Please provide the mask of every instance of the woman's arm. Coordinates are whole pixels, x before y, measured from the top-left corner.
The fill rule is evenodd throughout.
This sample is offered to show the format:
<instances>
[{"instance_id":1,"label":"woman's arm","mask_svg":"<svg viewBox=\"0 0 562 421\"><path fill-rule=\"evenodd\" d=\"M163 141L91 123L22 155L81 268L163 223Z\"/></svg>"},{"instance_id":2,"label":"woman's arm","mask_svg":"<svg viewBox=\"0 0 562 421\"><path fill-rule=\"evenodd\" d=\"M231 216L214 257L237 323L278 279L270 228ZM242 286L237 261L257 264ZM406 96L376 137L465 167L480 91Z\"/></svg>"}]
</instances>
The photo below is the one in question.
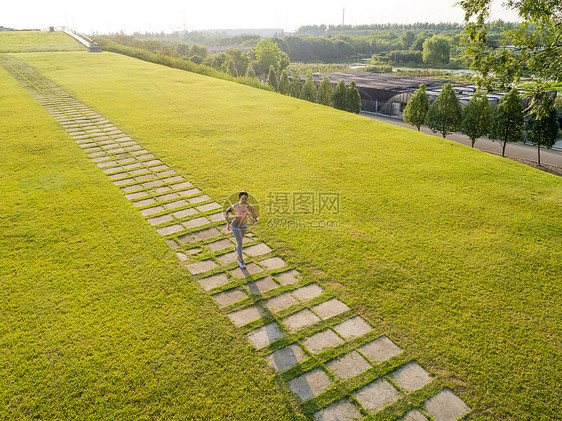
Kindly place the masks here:
<instances>
[{"instance_id":1,"label":"woman's arm","mask_svg":"<svg viewBox=\"0 0 562 421\"><path fill-rule=\"evenodd\" d=\"M259 218L256 213L253 206L250 204L248 204L250 210L254 218L254 223L258 221L259 219Z\"/></svg>"},{"instance_id":2,"label":"woman's arm","mask_svg":"<svg viewBox=\"0 0 562 421\"><path fill-rule=\"evenodd\" d=\"M230 214L232 210L232 206L229 206L225 212L225 216L227 227L227 228L229 231L232 230L230 222Z\"/></svg>"}]
</instances>

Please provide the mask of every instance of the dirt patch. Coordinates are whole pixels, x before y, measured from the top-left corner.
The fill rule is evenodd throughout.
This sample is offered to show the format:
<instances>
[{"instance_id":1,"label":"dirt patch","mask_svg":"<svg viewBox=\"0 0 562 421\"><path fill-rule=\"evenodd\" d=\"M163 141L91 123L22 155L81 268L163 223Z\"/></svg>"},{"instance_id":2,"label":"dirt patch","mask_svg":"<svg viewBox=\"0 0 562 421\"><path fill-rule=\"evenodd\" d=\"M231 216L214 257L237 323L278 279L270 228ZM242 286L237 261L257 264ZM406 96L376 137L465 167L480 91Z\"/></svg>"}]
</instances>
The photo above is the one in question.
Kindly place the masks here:
<instances>
[{"instance_id":1,"label":"dirt patch","mask_svg":"<svg viewBox=\"0 0 562 421\"><path fill-rule=\"evenodd\" d=\"M537 163L532 161L516 157L510 156L505 156L508 158L517 162L519 162L532 167L558 176L562 176L562 167L560 167L552 165L545 164L541 164L541 166L537 165Z\"/></svg>"}]
</instances>

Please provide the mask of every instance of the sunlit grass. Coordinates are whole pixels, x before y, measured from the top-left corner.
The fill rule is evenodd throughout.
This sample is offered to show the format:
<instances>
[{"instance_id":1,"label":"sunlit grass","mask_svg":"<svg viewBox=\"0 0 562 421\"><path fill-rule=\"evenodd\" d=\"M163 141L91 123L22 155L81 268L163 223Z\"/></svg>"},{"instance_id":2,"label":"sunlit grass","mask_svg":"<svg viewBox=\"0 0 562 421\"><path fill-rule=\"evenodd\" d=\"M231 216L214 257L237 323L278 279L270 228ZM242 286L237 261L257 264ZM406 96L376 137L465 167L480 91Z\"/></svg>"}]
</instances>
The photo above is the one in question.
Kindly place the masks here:
<instances>
[{"instance_id":1,"label":"sunlit grass","mask_svg":"<svg viewBox=\"0 0 562 421\"><path fill-rule=\"evenodd\" d=\"M66 51L84 51L85 47L68 35L61 31L50 32L46 31L0 31L0 53L13 52L43 52Z\"/></svg>"}]
</instances>

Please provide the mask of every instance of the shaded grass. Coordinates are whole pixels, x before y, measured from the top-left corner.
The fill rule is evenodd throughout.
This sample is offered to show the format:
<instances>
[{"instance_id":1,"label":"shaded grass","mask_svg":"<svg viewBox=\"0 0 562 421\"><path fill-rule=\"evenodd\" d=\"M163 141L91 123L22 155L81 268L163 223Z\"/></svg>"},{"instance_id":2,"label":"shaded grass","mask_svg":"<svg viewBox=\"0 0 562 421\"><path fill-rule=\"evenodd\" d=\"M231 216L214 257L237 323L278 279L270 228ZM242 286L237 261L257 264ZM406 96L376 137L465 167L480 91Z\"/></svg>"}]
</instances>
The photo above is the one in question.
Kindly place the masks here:
<instances>
[{"instance_id":1,"label":"shaded grass","mask_svg":"<svg viewBox=\"0 0 562 421\"><path fill-rule=\"evenodd\" d=\"M0 231L0 315L0 419L39 419L121 420L190 419L297 419L289 399L280 393L278 381L226 317L217 311L214 302L191 283L189 274L178 265L176 256L115 187L84 155L56 122L0 67L2 132L0 136Z\"/></svg>"},{"instance_id":2,"label":"shaded grass","mask_svg":"<svg viewBox=\"0 0 562 421\"><path fill-rule=\"evenodd\" d=\"M101 55L71 54L17 55L78 96L218 201L243 187L259 198L264 212L256 231L295 265L339 295L379 329L408 350L410 354L475 409L469 419L555 419L560 402L561 327L560 274L562 270L562 182L555 176L448 141L275 94L105 53ZM277 215L267 212L268 193L277 192L340 192L341 213L329 217L339 222L336 229L287 229L271 223ZM319 217L282 214L304 225ZM90 76L87 81L80 75L79 68Z\"/></svg>"},{"instance_id":3,"label":"shaded grass","mask_svg":"<svg viewBox=\"0 0 562 421\"><path fill-rule=\"evenodd\" d=\"M0 53L38 52L83 51L86 48L73 38L61 31L50 32L44 31L4 31L0 33Z\"/></svg>"}]
</instances>

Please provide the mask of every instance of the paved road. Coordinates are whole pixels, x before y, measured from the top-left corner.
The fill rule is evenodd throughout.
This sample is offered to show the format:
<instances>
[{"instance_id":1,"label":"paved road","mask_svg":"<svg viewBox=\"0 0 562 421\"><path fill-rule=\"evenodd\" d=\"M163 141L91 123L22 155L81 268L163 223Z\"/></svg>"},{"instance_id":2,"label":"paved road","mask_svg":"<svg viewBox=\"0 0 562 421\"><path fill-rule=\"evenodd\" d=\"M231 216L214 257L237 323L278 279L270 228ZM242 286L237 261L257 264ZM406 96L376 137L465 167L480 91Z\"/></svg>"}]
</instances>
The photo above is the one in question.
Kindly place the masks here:
<instances>
[{"instance_id":1,"label":"paved road","mask_svg":"<svg viewBox=\"0 0 562 421\"><path fill-rule=\"evenodd\" d=\"M524 159L537 163L537 150L536 146L509 143L506 147L506 155ZM562 152L545 149L541 149L541 164L548 164L562 168ZM497 142L492 141L484 137L476 141L475 148L488 152L501 155L501 145ZM360 115L392 124L416 130L416 128L405 123L401 120L393 118L365 113L361 113ZM470 140L466 135L455 133L447 136L447 139L470 146ZM436 136L441 137L440 133L435 134L428 128L422 125L421 132Z\"/></svg>"}]
</instances>

